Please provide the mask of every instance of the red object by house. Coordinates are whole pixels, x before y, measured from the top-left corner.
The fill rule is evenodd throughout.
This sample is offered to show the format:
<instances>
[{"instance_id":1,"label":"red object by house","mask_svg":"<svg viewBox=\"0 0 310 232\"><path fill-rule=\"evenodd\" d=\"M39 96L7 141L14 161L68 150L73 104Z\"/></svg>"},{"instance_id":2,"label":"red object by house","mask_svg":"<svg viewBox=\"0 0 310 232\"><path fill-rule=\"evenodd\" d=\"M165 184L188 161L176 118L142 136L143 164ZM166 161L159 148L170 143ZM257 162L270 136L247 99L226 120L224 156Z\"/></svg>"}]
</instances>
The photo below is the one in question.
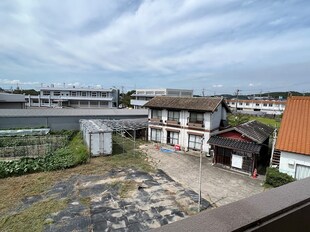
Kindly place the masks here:
<instances>
[{"instance_id":1,"label":"red object by house","mask_svg":"<svg viewBox=\"0 0 310 232\"><path fill-rule=\"evenodd\" d=\"M175 150L180 151L181 149L180 145L176 144L174 147Z\"/></svg>"}]
</instances>

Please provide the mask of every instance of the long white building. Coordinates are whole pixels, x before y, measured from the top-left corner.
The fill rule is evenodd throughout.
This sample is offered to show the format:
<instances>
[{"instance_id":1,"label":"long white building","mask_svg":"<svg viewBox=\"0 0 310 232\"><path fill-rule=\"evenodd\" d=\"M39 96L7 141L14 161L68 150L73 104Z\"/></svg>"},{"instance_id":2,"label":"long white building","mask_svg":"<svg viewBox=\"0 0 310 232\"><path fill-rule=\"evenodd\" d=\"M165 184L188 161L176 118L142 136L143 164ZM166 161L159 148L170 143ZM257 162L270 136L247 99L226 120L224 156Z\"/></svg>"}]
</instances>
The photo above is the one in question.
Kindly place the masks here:
<instances>
[{"instance_id":1,"label":"long white building","mask_svg":"<svg viewBox=\"0 0 310 232\"><path fill-rule=\"evenodd\" d=\"M184 97L193 97L193 90L185 89L173 89L165 88L162 88L158 89L136 89L136 93L131 95L132 97L130 104L133 105L135 109L142 108L144 104L145 104L150 100L156 96L165 96Z\"/></svg>"},{"instance_id":2,"label":"long white building","mask_svg":"<svg viewBox=\"0 0 310 232\"><path fill-rule=\"evenodd\" d=\"M262 112L260 113L271 114L280 115L284 112L286 104L286 101L272 100L243 100L231 99L226 101L231 110L233 111L237 110L238 111L242 111L245 113L250 112L248 113Z\"/></svg>"},{"instance_id":3,"label":"long white building","mask_svg":"<svg viewBox=\"0 0 310 232\"><path fill-rule=\"evenodd\" d=\"M72 87L68 88L54 87L44 87L40 89L40 94L37 96L26 96L26 107L60 107L83 108L117 108L119 104L119 90L113 88L109 89L95 88L78 88Z\"/></svg>"}]
</instances>

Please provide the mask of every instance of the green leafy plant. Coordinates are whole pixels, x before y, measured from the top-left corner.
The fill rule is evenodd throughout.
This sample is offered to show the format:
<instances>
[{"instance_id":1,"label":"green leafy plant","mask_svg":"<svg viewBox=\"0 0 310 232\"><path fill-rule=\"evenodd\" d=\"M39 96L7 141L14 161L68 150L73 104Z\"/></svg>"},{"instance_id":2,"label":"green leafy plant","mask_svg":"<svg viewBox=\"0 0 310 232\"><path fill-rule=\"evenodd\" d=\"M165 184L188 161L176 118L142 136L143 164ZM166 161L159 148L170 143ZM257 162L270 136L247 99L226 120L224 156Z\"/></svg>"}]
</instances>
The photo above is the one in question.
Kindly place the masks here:
<instances>
[{"instance_id":1,"label":"green leafy plant","mask_svg":"<svg viewBox=\"0 0 310 232\"><path fill-rule=\"evenodd\" d=\"M284 185L291 182L295 181L295 179L289 175L288 174L279 172L278 169L274 168L267 168L266 179L265 184L269 185L273 187L278 187L282 185Z\"/></svg>"},{"instance_id":2,"label":"green leafy plant","mask_svg":"<svg viewBox=\"0 0 310 232\"><path fill-rule=\"evenodd\" d=\"M0 161L0 178L5 178L5 177L22 175L27 173L31 173L45 171L49 171L70 168L86 162L88 158L88 152L83 142L82 137L80 133L74 135L72 139L67 146L63 147L48 155L43 157L33 158L29 158L25 157L18 160L8 161Z\"/></svg>"}]
</instances>

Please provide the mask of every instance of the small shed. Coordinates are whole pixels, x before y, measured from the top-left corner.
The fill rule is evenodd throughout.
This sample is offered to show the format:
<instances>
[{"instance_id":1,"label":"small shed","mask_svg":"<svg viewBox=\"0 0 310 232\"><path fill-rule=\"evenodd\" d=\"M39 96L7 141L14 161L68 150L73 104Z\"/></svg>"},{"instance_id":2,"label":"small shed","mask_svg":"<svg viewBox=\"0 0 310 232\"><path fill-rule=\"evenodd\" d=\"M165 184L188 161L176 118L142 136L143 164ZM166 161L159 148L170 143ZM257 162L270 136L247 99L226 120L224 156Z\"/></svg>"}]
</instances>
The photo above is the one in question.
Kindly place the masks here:
<instances>
[{"instance_id":1,"label":"small shed","mask_svg":"<svg viewBox=\"0 0 310 232\"><path fill-rule=\"evenodd\" d=\"M100 120L86 120L82 119L81 121L80 119L80 129L82 132L84 141L87 145L92 156L107 155L111 155L112 153L112 134L113 130L106 125Z\"/></svg>"},{"instance_id":2,"label":"small shed","mask_svg":"<svg viewBox=\"0 0 310 232\"><path fill-rule=\"evenodd\" d=\"M253 120L225 130L214 133L210 138L208 142L211 146L214 153L214 163L230 168L234 170L252 174L255 168L256 170L259 166L266 167L270 158L269 149L268 150L269 141L269 137L274 129L262 123Z\"/></svg>"}]
</instances>

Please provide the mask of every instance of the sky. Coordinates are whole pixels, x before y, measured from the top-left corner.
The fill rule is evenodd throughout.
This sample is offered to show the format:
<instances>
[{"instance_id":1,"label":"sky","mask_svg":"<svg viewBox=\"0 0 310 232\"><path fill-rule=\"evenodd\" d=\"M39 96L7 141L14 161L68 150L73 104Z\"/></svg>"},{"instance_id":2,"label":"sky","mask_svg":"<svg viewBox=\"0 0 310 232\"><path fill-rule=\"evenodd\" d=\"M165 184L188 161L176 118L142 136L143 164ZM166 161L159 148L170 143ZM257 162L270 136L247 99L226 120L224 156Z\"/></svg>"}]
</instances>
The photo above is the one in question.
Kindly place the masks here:
<instances>
[{"instance_id":1,"label":"sky","mask_svg":"<svg viewBox=\"0 0 310 232\"><path fill-rule=\"evenodd\" d=\"M310 92L310 0L304 0L197 0L60 0L0 0L0 88L38 88L42 85L74 85L83 87L94 86L124 88L125 91L138 88L182 88L193 89L197 95L203 92L207 95L226 93L233 94L239 88L241 94L295 90L302 92Z\"/></svg>"}]
</instances>

